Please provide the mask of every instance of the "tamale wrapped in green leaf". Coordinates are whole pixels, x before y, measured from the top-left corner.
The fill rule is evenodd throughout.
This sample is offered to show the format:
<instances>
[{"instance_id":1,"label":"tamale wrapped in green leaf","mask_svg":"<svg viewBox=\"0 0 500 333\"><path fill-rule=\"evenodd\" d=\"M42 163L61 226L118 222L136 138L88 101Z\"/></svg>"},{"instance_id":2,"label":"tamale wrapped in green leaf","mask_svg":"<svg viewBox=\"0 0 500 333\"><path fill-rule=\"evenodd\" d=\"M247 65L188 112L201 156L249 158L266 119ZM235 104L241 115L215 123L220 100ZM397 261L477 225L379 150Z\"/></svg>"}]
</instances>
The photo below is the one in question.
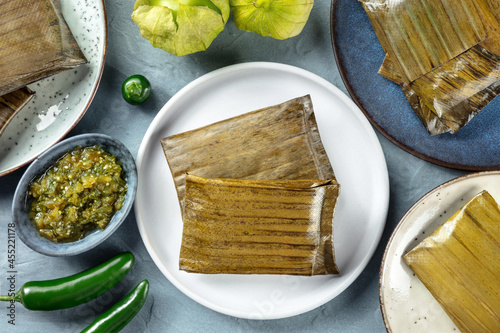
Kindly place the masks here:
<instances>
[{"instance_id":1,"label":"tamale wrapped in green leaf","mask_svg":"<svg viewBox=\"0 0 500 333\"><path fill-rule=\"evenodd\" d=\"M490 52L481 46L477 45L407 85L399 81L400 78L390 65L390 60L386 57L384 64L379 70L379 74L400 85L411 106L427 130L432 135L447 133L455 133L464 126L480 111L500 93L500 57Z\"/></svg>"},{"instance_id":2,"label":"tamale wrapped in green leaf","mask_svg":"<svg viewBox=\"0 0 500 333\"><path fill-rule=\"evenodd\" d=\"M63 17L61 12L59 0L0 0L0 75L2 79L0 86L0 95L6 94L36 81L65 70L73 68L87 62Z\"/></svg>"},{"instance_id":3,"label":"tamale wrapped in green leaf","mask_svg":"<svg viewBox=\"0 0 500 333\"><path fill-rule=\"evenodd\" d=\"M462 333L471 332L497 332L500 325L500 206L488 192L483 191L472 199L429 236L404 256L405 261L440 304Z\"/></svg>"},{"instance_id":4,"label":"tamale wrapped in green leaf","mask_svg":"<svg viewBox=\"0 0 500 333\"><path fill-rule=\"evenodd\" d=\"M197 129L162 139L161 143L174 180L181 205L184 197L185 174L188 173L207 178L270 179L334 179L334 172L321 141L310 96L309 95L293 99L280 104L253 111Z\"/></svg>"},{"instance_id":5,"label":"tamale wrapped in green leaf","mask_svg":"<svg viewBox=\"0 0 500 333\"><path fill-rule=\"evenodd\" d=\"M179 264L181 269L190 272L213 274L264 274L313 275L338 274L333 245L333 215L340 187L335 180L250 180L228 179L208 179L192 175L186 175L186 193L184 205L184 222Z\"/></svg>"},{"instance_id":6,"label":"tamale wrapped in green leaf","mask_svg":"<svg viewBox=\"0 0 500 333\"><path fill-rule=\"evenodd\" d=\"M440 134L444 132L454 133L464 126L481 110L500 93L500 57L489 52L481 46L477 45L409 84L409 88L418 96L422 108L426 108L432 112L429 116L419 115L431 134ZM440 131L434 126L430 126L435 116L445 127Z\"/></svg>"},{"instance_id":7,"label":"tamale wrapped in green leaf","mask_svg":"<svg viewBox=\"0 0 500 333\"><path fill-rule=\"evenodd\" d=\"M488 24L479 13L474 0L461 0L459 4L454 0L360 0L370 20L382 47L393 63L405 83L409 83L433 69L470 48L486 38L486 27L482 24Z\"/></svg>"},{"instance_id":8,"label":"tamale wrapped in green leaf","mask_svg":"<svg viewBox=\"0 0 500 333\"><path fill-rule=\"evenodd\" d=\"M387 54L378 73L400 85L412 107L430 134L454 133L464 126L500 92L499 78L500 26L493 11L498 12L498 5L489 0L467 1L454 2L449 0L431 1L404 0L395 2L390 0L360 0L369 16L378 38ZM406 45L411 45L412 49L408 49L411 55L402 53Z\"/></svg>"},{"instance_id":9,"label":"tamale wrapped in green leaf","mask_svg":"<svg viewBox=\"0 0 500 333\"><path fill-rule=\"evenodd\" d=\"M34 92L28 88L25 87L2 96L0 96L0 137L5 130L7 126L14 117L34 96Z\"/></svg>"},{"instance_id":10,"label":"tamale wrapped in green leaf","mask_svg":"<svg viewBox=\"0 0 500 333\"><path fill-rule=\"evenodd\" d=\"M500 93L500 58L482 47L477 45L407 85L402 82L390 59L386 55L383 65L379 70L379 74L400 85L410 105L428 131L432 135L447 133L455 133L464 126L491 101Z\"/></svg>"}]
</instances>

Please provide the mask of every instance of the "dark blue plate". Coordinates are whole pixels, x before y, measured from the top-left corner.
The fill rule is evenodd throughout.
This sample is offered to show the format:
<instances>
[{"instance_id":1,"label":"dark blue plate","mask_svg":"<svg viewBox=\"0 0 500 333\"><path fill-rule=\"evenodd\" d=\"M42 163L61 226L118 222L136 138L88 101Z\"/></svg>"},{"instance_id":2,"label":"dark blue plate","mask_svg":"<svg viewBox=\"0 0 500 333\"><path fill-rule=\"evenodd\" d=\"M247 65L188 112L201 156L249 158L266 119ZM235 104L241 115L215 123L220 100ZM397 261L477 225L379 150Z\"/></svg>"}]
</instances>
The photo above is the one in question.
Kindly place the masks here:
<instances>
[{"instance_id":1,"label":"dark blue plate","mask_svg":"<svg viewBox=\"0 0 500 333\"><path fill-rule=\"evenodd\" d=\"M345 84L351 96L375 127L392 142L412 154L427 161L446 167L474 171L500 169L500 98L496 98L464 127L455 134L429 135L407 101L399 86L377 74L384 57L384 53L378 41L367 16L359 0L332 0L331 13L331 32L332 42L338 66Z\"/></svg>"}]
</instances>

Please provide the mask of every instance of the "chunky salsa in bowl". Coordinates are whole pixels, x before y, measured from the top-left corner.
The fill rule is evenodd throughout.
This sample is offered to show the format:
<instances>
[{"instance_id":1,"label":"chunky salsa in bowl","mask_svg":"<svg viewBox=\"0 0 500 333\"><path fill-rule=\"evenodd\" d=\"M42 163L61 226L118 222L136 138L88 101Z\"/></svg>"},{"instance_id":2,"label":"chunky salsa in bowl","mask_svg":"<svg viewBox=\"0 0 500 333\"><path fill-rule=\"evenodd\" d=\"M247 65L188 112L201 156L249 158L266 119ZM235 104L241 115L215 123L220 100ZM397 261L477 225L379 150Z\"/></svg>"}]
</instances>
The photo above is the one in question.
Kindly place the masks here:
<instances>
[{"instance_id":1,"label":"chunky salsa in bowl","mask_svg":"<svg viewBox=\"0 0 500 333\"><path fill-rule=\"evenodd\" d=\"M84 134L67 139L49 149L32 163L19 182L13 201L13 220L16 225L21 240L34 250L47 255L74 255L85 251L98 245L113 233L127 216L133 204L137 183L135 163L131 154L122 143L108 136L100 134Z\"/></svg>"}]
</instances>

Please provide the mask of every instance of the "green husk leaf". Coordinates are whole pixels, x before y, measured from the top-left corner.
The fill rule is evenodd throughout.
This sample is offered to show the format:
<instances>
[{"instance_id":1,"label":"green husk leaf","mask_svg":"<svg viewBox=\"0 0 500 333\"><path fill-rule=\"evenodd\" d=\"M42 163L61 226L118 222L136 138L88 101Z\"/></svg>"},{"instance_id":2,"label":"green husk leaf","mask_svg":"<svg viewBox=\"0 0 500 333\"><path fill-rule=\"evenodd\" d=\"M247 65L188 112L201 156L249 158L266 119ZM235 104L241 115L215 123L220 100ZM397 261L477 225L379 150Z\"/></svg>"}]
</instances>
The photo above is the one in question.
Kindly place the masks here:
<instances>
[{"instance_id":1,"label":"green husk leaf","mask_svg":"<svg viewBox=\"0 0 500 333\"><path fill-rule=\"evenodd\" d=\"M174 1L176 5L174 9L161 5L151 5L154 0L137 0L134 6L134 11L132 14L132 19L140 28L141 35L145 38L149 40L154 47L160 48L174 55L180 56L206 50L217 36L223 30L229 16L230 11L228 0L212 0L208 5L203 5L207 1L184 1L181 3Z\"/></svg>"},{"instance_id":2,"label":"green husk leaf","mask_svg":"<svg viewBox=\"0 0 500 333\"><path fill-rule=\"evenodd\" d=\"M235 24L238 29L251 32L281 40L296 36L302 31L308 19L314 3L314 0L230 0L231 11L233 15Z\"/></svg>"},{"instance_id":3,"label":"green husk leaf","mask_svg":"<svg viewBox=\"0 0 500 333\"><path fill-rule=\"evenodd\" d=\"M500 207L488 192L483 191L472 199L429 236L404 256L404 260L436 299L457 326L461 332L495 332L500 326L500 273Z\"/></svg>"}]
</instances>

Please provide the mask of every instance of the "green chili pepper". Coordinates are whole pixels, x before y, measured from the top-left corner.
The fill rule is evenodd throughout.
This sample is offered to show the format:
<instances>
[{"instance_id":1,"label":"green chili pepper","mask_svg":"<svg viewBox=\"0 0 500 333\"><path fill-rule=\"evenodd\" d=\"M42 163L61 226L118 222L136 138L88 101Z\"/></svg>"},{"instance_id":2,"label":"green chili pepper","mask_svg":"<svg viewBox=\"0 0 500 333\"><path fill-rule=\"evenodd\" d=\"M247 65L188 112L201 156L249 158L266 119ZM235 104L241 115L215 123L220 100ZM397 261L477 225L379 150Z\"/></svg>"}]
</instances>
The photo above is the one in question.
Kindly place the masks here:
<instances>
[{"instance_id":1,"label":"green chili pepper","mask_svg":"<svg viewBox=\"0 0 500 333\"><path fill-rule=\"evenodd\" d=\"M26 282L14 296L6 296L0 295L0 301L17 301L24 305L25 308L32 310L42 310L46 311L70 308L89 301L103 294L119 282L130 270L134 263L134 254L127 252L120 254L101 264L80 273L70 276L53 280Z\"/></svg>"},{"instance_id":2,"label":"green chili pepper","mask_svg":"<svg viewBox=\"0 0 500 333\"><path fill-rule=\"evenodd\" d=\"M118 332L128 324L140 310L147 299L149 288L149 284L147 280L143 280L127 295L107 311L100 316L91 324L80 333L98 333L96 332L111 333Z\"/></svg>"},{"instance_id":3,"label":"green chili pepper","mask_svg":"<svg viewBox=\"0 0 500 333\"><path fill-rule=\"evenodd\" d=\"M141 104L147 100L150 96L151 92L151 86L149 81L144 76L140 75L132 75L125 80L122 85L122 95L125 100L129 103L135 105Z\"/></svg>"}]
</instances>

